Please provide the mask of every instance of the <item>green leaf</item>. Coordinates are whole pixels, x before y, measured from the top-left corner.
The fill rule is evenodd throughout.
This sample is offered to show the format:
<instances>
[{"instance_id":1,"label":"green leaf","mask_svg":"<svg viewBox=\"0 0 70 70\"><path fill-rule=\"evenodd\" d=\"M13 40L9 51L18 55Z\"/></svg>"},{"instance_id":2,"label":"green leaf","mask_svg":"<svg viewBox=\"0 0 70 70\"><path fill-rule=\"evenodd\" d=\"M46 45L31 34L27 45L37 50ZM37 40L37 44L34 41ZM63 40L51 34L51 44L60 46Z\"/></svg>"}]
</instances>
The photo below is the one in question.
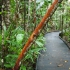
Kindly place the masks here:
<instances>
[{"instance_id":1,"label":"green leaf","mask_svg":"<svg viewBox=\"0 0 70 70\"><path fill-rule=\"evenodd\" d=\"M43 1L44 0L36 0L36 3L39 3Z\"/></svg>"},{"instance_id":2,"label":"green leaf","mask_svg":"<svg viewBox=\"0 0 70 70\"><path fill-rule=\"evenodd\" d=\"M21 64L20 70L26 70L26 66L22 66Z\"/></svg>"},{"instance_id":3,"label":"green leaf","mask_svg":"<svg viewBox=\"0 0 70 70\"><path fill-rule=\"evenodd\" d=\"M3 26L4 31L6 32L6 26Z\"/></svg>"},{"instance_id":4,"label":"green leaf","mask_svg":"<svg viewBox=\"0 0 70 70\"><path fill-rule=\"evenodd\" d=\"M43 0L42 3L41 1L37 8L37 10L41 7L43 7L41 6L45 3L44 2Z\"/></svg>"},{"instance_id":5,"label":"green leaf","mask_svg":"<svg viewBox=\"0 0 70 70\"><path fill-rule=\"evenodd\" d=\"M44 46L42 45L44 44L39 41L36 41L36 44L40 47Z\"/></svg>"},{"instance_id":6,"label":"green leaf","mask_svg":"<svg viewBox=\"0 0 70 70\"><path fill-rule=\"evenodd\" d=\"M21 44L24 37L24 34L17 34L16 38L16 42L19 44Z\"/></svg>"},{"instance_id":7,"label":"green leaf","mask_svg":"<svg viewBox=\"0 0 70 70\"><path fill-rule=\"evenodd\" d=\"M10 68L12 66L9 64L5 64L3 65L7 68Z\"/></svg>"},{"instance_id":8,"label":"green leaf","mask_svg":"<svg viewBox=\"0 0 70 70\"><path fill-rule=\"evenodd\" d=\"M0 33L0 45L2 42L2 35Z\"/></svg>"},{"instance_id":9,"label":"green leaf","mask_svg":"<svg viewBox=\"0 0 70 70\"><path fill-rule=\"evenodd\" d=\"M1 12L0 12L1 15L3 13Z\"/></svg>"}]
</instances>

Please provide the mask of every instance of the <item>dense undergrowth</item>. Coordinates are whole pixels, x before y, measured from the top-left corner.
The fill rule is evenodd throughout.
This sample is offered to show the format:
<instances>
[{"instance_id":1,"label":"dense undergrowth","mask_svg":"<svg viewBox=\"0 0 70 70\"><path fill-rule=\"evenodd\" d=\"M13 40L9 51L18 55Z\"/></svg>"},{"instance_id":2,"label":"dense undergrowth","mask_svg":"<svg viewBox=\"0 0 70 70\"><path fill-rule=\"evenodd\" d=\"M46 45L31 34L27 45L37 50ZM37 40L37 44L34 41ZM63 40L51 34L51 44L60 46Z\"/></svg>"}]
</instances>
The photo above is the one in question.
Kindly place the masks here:
<instances>
[{"instance_id":1,"label":"dense undergrowth","mask_svg":"<svg viewBox=\"0 0 70 70\"><path fill-rule=\"evenodd\" d=\"M39 23L46 12L48 8L51 4L53 0L15 0L17 1L13 0L7 0L5 1L3 0L2 7L0 5L0 9L2 9L1 13L0 11L0 16L2 16L2 30L0 30L0 56L1 54L0 59L0 68L4 68L6 70L12 70L9 68L13 68L14 65L18 56L20 53L20 52L24 46L28 39L31 34L35 28ZM62 31L63 33L63 38L70 46L70 2L67 1L69 0L63 0L63 1L59 6L47 24L47 22L45 22L46 24L42 30L40 34L41 35L38 35L37 39L33 41L33 43L24 58L22 59L21 64L20 70L34 70L35 68L36 60L40 50L45 50L44 45L44 37L43 37L46 32L58 31Z\"/></svg>"},{"instance_id":2,"label":"dense undergrowth","mask_svg":"<svg viewBox=\"0 0 70 70\"><path fill-rule=\"evenodd\" d=\"M23 29L24 28L20 28L22 27L20 26L14 29L12 29L12 25L11 24L8 28L8 30L5 26L4 28L3 33L2 37L3 35L2 46L4 47L0 48L4 51L1 52L1 56L0 61L1 61L0 66L6 69L13 68L17 58L20 53L22 49L25 44L25 43L27 40L29 36L30 35L26 33ZM42 34L40 34L38 38L37 36L37 40L35 40L31 46L31 47L25 56L23 60L22 58L21 64L22 64L20 68L20 70L24 70L22 69L27 70L33 70L35 68L36 60L40 50L43 50L44 49L43 45L44 47L44 39Z\"/></svg>"}]
</instances>

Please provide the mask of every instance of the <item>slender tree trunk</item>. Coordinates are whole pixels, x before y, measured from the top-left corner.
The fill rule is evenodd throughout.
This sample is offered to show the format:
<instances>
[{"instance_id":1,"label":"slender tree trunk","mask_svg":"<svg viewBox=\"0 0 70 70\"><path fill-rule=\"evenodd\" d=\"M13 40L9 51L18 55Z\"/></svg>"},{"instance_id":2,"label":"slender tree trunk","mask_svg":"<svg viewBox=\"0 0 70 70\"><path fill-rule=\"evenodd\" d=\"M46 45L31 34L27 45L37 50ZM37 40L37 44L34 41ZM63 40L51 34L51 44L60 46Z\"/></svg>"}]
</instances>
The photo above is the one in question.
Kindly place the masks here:
<instances>
[{"instance_id":1,"label":"slender tree trunk","mask_svg":"<svg viewBox=\"0 0 70 70\"><path fill-rule=\"evenodd\" d=\"M10 24L10 19L9 21L10 15L10 1L8 0L2 0L2 10L1 8L2 12L2 23L3 31L2 32L4 32L4 27L6 27L6 30ZM2 63L2 67L4 67L5 57L8 53L8 49L7 45L4 44L4 39L3 41L4 37L4 34L2 33L2 58L3 62Z\"/></svg>"},{"instance_id":2,"label":"slender tree trunk","mask_svg":"<svg viewBox=\"0 0 70 70\"><path fill-rule=\"evenodd\" d=\"M18 27L19 23L18 24L19 18L19 2L21 1L17 0L16 1L16 10L15 15L16 27Z\"/></svg>"},{"instance_id":3,"label":"slender tree trunk","mask_svg":"<svg viewBox=\"0 0 70 70\"><path fill-rule=\"evenodd\" d=\"M26 18L26 0L24 0L24 30L25 30Z\"/></svg>"},{"instance_id":4,"label":"slender tree trunk","mask_svg":"<svg viewBox=\"0 0 70 70\"><path fill-rule=\"evenodd\" d=\"M33 13L34 17L33 20L34 26L35 24L33 31L36 27L36 0L34 0L34 13L33 11L34 15Z\"/></svg>"},{"instance_id":5,"label":"slender tree trunk","mask_svg":"<svg viewBox=\"0 0 70 70\"><path fill-rule=\"evenodd\" d=\"M2 29L2 14L0 14L0 33ZM2 12L2 0L1 0L0 5L1 5L0 8L0 12Z\"/></svg>"},{"instance_id":6,"label":"slender tree trunk","mask_svg":"<svg viewBox=\"0 0 70 70\"><path fill-rule=\"evenodd\" d=\"M63 23L64 19L63 18L63 14L62 16L62 23L61 21L62 25L62 34L63 32Z\"/></svg>"},{"instance_id":7,"label":"slender tree trunk","mask_svg":"<svg viewBox=\"0 0 70 70\"><path fill-rule=\"evenodd\" d=\"M3 18L4 24L8 27L10 23L10 19L9 21L10 15L10 1L8 0L3 0L2 3L3 1L3 6L2 10L3 14Z\"/></svg>"},{"instance_id":8,"label":"slender tree trunk","mask_svg":"<svg viewBox=\"0 0 70 70\"><path fill-rule=\"evenodd\" d=\"M28 3L28 19L26 27L26 31L28 31L30 22L30 10L31 0L29 0Z\"/></svg>"}]
</instances>

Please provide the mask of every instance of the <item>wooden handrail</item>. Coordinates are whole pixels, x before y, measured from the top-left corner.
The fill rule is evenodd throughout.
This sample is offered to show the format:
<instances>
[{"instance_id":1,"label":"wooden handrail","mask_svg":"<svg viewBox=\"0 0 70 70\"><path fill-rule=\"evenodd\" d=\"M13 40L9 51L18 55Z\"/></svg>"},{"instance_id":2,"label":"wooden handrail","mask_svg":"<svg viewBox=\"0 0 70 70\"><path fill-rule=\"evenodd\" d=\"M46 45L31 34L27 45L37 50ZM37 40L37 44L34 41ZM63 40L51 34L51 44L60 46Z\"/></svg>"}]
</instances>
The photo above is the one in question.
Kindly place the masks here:
<instances>
[{"instance_id":1,"label":"wooden handrail","mask_svg":"<svg viewBox=\"0 0 70 70\"><path fill-rule=\"evenodd\" d=\"M48 19L51 15L51 14L55 8L61 0L54 0L54 1L44 16L41 21L38 25L33 32L24 46L21 52L20 51L20 55L18 57L18 59L17 59L14 67L13 70L19 70L20 64L21 61L25 54L29 48L34 39L38 34L44 25L44 23L47 19L48 21Z\"/></svg>"}]
</instances>

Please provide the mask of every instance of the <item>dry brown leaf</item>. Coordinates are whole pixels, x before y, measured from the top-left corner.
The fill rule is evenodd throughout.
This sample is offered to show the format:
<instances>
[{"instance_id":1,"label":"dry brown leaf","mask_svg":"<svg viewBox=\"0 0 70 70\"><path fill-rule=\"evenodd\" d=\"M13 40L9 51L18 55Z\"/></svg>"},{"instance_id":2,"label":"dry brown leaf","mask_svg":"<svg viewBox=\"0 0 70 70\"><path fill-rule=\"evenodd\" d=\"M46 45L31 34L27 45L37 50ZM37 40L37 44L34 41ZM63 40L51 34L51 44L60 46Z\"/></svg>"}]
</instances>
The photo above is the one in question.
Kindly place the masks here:
<instances>
[{"instance_id":1,"label":"dry brown leaf","mask_svg":"<svg viewBox=\"0 0 70 70\"><path fill-rule=\"evenodd\" d=\"M60 64L56 67L60 67L64 65L63 64Z\"/></svg>"}]
</instances>

